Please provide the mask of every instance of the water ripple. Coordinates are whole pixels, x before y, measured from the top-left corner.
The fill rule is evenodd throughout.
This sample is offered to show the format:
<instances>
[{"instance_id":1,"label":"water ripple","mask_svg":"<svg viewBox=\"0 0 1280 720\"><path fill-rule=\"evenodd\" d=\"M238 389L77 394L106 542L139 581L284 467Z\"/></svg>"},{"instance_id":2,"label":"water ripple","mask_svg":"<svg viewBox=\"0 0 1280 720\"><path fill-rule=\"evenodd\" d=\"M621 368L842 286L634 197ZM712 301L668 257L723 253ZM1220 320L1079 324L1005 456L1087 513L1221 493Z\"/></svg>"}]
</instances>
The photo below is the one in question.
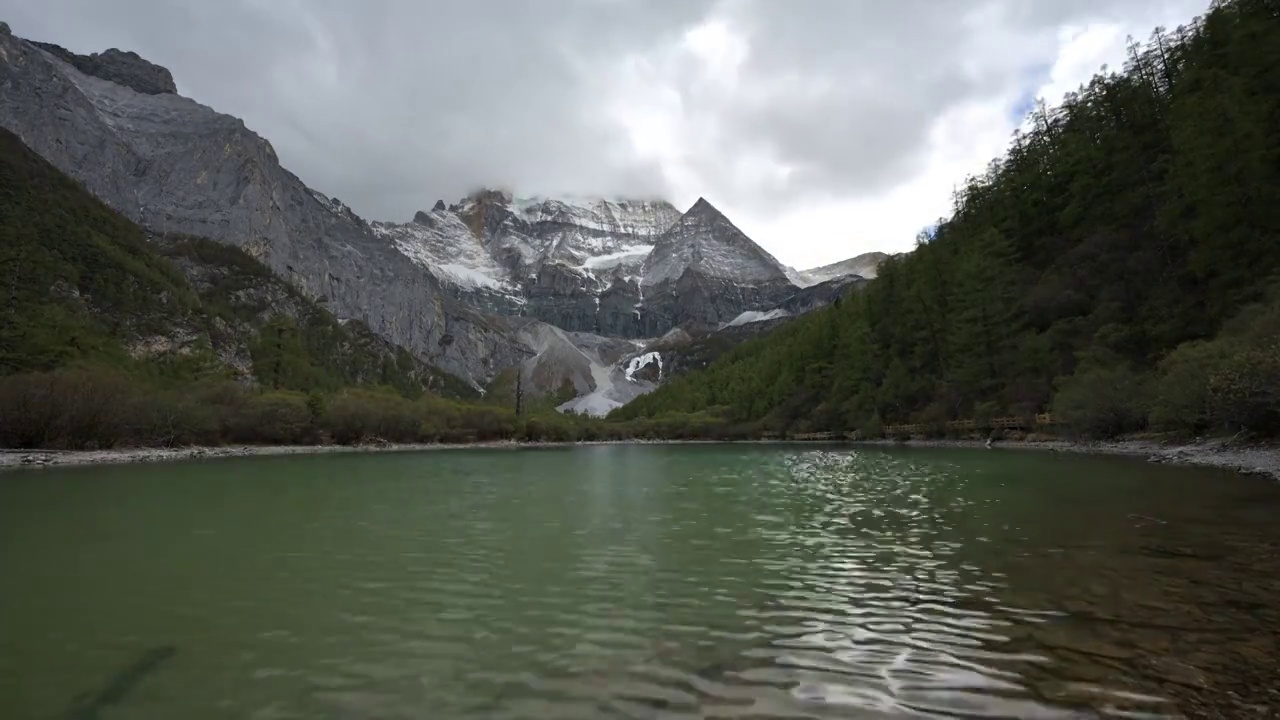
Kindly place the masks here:
<instances>
[{"instance_id":1,"label":"water ripple","mask_svg":"<svg viewBox=\"0 0 1280 720\"><path fill-rule=\"evenodd\" d=\"M183 649L148 694L120 713L139 718L226 716L258 718L539 718L1161 718L1192 714L1231 694L1264 704L1280 652L1280 548L1271 501L1252 489L1246 503L1179 486L1193 501L1149 491L1146 466L1118 468L1095 485L1079 460L1011 460L999 453L906 453L726 446L703 448L591 448L560 452L296 459L296 477L219 476L183 486L172 478L85 505L82 527L116 517L120 527L156 527L160 517L179 529L172 536L118 532L75 544L75 516L60 524L32 509L59 503L34 500L9 518L15 543L2 570L25 594L0 599L0 619L24 664L0 667L0 702L9 687L23 687L20 699L45 698L38 717L56 717L60 687L89 688L120 648L153 631ZM48 591L55 579L51 567L98 592ZM172 492L154 515L143 514L147 497ZM1131 514L1165 519L1163 524L1132 522ZM87 676L58 675L63 666L81 668Z\"/></svg>"}]
</instances>

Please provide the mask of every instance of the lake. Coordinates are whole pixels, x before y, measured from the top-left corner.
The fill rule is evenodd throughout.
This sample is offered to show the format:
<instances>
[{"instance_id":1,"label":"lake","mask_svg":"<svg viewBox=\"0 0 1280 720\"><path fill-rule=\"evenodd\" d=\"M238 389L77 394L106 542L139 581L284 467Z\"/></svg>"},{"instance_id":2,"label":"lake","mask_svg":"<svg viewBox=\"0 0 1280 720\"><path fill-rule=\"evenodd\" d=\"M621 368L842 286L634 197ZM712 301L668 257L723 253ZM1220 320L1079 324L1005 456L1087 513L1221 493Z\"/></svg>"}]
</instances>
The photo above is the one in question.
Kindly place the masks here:
<instances>
[{"instance_id":1,"label":"lake","mask_svg":"<svg viewBox=\"0 0 1280 720\"><path fill-rule=\"evenodd\" d=\"M997 450L883 449L774 445L620 445L536 450L478 450L232 459L175 464L19 471L0 474L0 716L7 720L533 718L703 718L1089 717L1266 716L1280 705L1280 486L1223 471L1151 465L1130 459Z\"/></svg>"}]
</instances>

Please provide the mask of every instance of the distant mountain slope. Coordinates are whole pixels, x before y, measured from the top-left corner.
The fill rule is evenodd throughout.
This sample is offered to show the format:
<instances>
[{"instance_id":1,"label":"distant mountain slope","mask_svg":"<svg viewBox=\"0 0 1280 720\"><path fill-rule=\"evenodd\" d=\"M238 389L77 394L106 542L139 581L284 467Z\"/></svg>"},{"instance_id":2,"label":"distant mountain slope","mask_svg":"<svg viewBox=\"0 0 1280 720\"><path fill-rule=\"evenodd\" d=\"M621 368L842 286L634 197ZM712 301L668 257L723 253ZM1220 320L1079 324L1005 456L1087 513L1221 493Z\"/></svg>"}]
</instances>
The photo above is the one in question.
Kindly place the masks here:
<instances>
[{"instance_id":1,"label":"distant mountain slope","mask_svg":"<svg viewBox=\"0 0 1280 720\"><path fill-rule=\"evenodd\" d=\"M357 321L343 323L286 284L242 251L202 239L179 237L154 238L86 192L81 186L39 157L9 131L0 129L0 279L7 301L0 315L0 374L54 368L82 359L118 365L145 363L158 367L185 367L184 372L225 373L276 387L307 389L362 384L387 384L408 392L427 387L446 394L470 394L465 383L424 364L374 334Z\"/></svg>"},{"instance_id":2,"label":"distant mountain slope","mask_svg":"<svg viewBox=\"0 0 1280 720\"><path fill-rule=\"evenodd\" d=\"M270 143L246 128L243 122L179 95L169 70L117 49L84 56L54 45L21 40L0 23L0 123L56 167L81 182L88 191L157 238L176 236L202 237L240 249L343 323L360 323L423 363L464 379L478 390L510 367L528 367L544 349L545 329L530 333L526 318L548 323L566 332L629 339L660 337L677 326L701 333L775 308L797 294L786 269L703 199L683 214L661 199L517 198L499 191L478 191L451 207L440 202L408 223L367 223L339 200L313 190L281 166ZM534 391L553 391L568 377L531 386Z\"/></svg>"},{"instance_id":3,"label":"distant mountain slope","mask_svg":"<svg viewBox=\"0 0 1280 720\"><path fill-rule=\"evenodd\" d=\"M500 323L454 307L443 294L438 279L382 239L342 203L312 190L281 166L270 144L235 119L156 86L133 87L140 77L157 75L154 66L129 53L108 52L97 58L46 50L11 35L6 25L0 29L0 123L14 132L31 148L125 216L154 231L201 236L240 247L341 318L365 321L374 332L453 373L481 383L498 368L512 365L526 355Z\"/></svg>"},{"instance_id":4,"label":"distant mountain slope","mask_svg":"<svg viewBox=\"0 0 1280 720\"><path fill-rule=\"evenodd\" d=\"M374 231L444 281L446 290L457 300L500 314L532 316L565 330L628 338L655 337L687 322L711 328L749 311L765 311L796 291L785 268L703 198L683 214L664 201L616 199L564 198L520 199L502 191L485 190L447 208L442 201L405 224L373 223Z\"/></svg>"},{"instance_id":5,"label":"distant mountain slope","mask_svg":"<svg viewBox=\"0 0 1280 720\"><path fill-rule=\"evenodd\" d=\"M868 280L874 279L877 275L879 265L888 259L889 255L882 252L869 252L841 261L827 265L802 271L796 271L792 276L793 281L804 287L851 275L856 275Z\"/></svg>"}]
</instances>

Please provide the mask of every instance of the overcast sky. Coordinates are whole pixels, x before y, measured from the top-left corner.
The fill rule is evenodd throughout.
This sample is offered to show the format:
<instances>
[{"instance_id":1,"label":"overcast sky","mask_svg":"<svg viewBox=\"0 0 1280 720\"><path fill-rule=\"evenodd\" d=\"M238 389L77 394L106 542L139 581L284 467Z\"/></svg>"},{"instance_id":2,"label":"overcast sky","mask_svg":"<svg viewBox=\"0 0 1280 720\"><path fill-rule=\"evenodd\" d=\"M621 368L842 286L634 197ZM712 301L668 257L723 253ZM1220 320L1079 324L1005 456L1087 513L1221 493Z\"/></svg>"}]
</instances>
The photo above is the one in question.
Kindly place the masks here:
<instances>
[{"instance_id":1,"label":"overcast sky","mask_svg":"<svg viewBox=\"0 0 1280 720\"><path fill-rule=\"evenodd\" d=\"M132 50L171 69L182 93L240 118L274 145L284 164L314 188L345 201L369 219L404 221L441 198L451 203L478 186L506 187L521 195L663 196L683 209L703 195L782 261L802 269L872 250L909 250L918 231L948 211L952 188L1003 151L1030 100L1039 95L1054 103L1105 64L1122 65L1126 34L1145 39L1156 25L1174 27L1206 9L1206 0L288 0L0 0L0 15L19 36L55 42L84 53L115 47Z\"/></svg>"}]
</instances>

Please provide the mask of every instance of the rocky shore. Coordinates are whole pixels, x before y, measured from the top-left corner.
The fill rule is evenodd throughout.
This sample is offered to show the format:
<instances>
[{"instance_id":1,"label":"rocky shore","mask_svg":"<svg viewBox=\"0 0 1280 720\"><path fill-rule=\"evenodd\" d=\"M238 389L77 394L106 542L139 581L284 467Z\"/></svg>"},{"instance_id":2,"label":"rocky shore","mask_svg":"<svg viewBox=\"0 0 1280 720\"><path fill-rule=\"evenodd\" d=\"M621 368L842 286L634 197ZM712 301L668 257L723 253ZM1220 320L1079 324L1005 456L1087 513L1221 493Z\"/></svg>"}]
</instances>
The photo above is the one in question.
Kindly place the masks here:
<instances>
[{"instance_id":1,"label":"rocky shore","mask_svg":"<svg viewBox=\"0 0 1280 720\"><path fill-rule=\"evenodd\" d=\"M19 468L161 462L238 457L367 452L412 452L469 449L513 449L615 444L704 444L711 441L633 441L564 443L503 441L461 444L372 444L353 446L321 445L297 446L248 446L161 448L133 448L75 451L38 450L0 450L0 470ZM1246 474L1256 474L1280 480L1280 444L1248 444L1219 439L1174 443L1145 439L1128 439L1108 442L1076 442L1061 440L1037 440L1003 441L993 443L991 450L1018 449L1131 456L1157 463L1219 467ZM915 440L905 441L877 440L844 444L854 447L905 447L986 448L986 442L977 440ZM779 441L752 441L757 444L787 444Z\"/></svg>"},{"instance_id":2,"label":"rocky shore","mask_svg":"<svg viewBox=\"0 0 1280 720\"><path fill-rule=\"evenodd\" d=\"M1123 439L1114 441L1093 442L1058 440L1008 440L992 443L990 450L1019 449L1092 454L1119 455L1143 458L1153 463L1206 466L1223 468L1246 474L1260 475L1280 480L1280 444L1249 444L1226 439L1199 439L1189 442L1170 442L1148 439ZM986 442L978 440L886 440L858 441L856 445L883 446L970 448L987 448Z\"/></svg>"},{"instance_id":3,"label":"rocky shore","mask_svg":"<svg viewBox=\"0 0 1280 720\"><path fill-rule=\"evenodd\" d=\"M0 470L20 468L166 462L237 457L254 457L310 454L443 451L465 449L516 449L564 447L586 445L635 444L661 444L674 441L633 440L622 442L603 441L583 442L546 442L500 441L464 443L419 443L411 444L377 443L351 446L343 445L245 446L162 448L118 448L102 450L65 451L61 450L22 450L0 449ZM684 444L704 441L677 441Z\"/></svg>"}]
</instances>

